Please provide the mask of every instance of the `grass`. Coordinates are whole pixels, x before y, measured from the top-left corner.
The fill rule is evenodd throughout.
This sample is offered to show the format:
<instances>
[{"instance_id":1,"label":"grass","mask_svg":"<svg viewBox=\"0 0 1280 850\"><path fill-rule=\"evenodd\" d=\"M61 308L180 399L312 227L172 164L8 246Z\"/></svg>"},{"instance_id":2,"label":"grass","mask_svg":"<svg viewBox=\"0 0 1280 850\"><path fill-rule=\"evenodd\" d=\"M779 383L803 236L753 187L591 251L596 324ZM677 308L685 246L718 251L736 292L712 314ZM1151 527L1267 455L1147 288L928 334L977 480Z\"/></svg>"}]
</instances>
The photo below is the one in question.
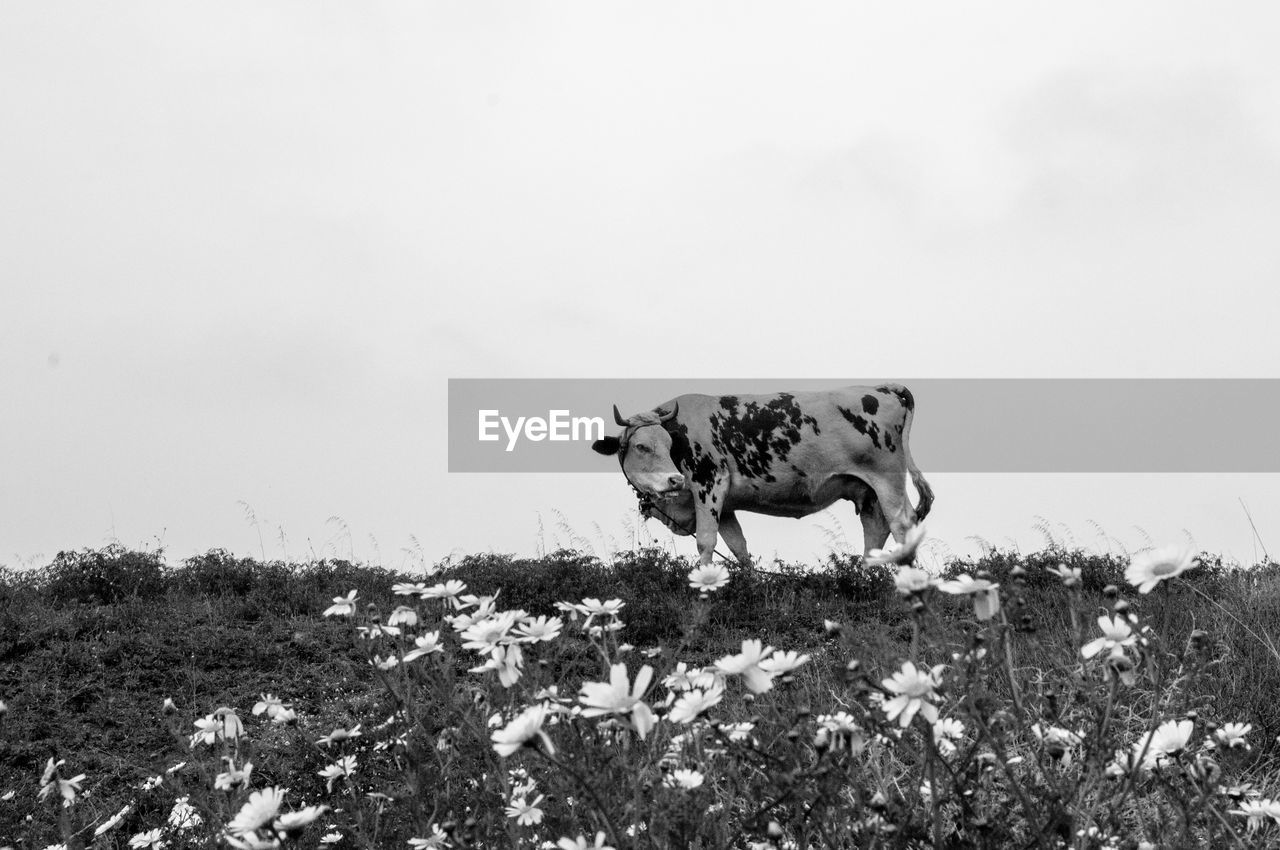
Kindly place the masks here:
<instances>
[{"instance_id":1,"label":"grass","mask_svg":"<svg viewBox=\"0 0 1280 850\"><path fill-rule=\"evenodd\" d=\"M380 621L405 600L392 585L424 579L337 560L292 564L238 558L217 550L169 568L159 554L120 549L63 553L44 569L0 574L0 839L0 847L127 846L129 836L165 826L177 798L186 797L203 820L200 828L163 830L164 846L214 846L253 788L288 787L289 808L308 803L331 807L301 843L312 847L328 827L341 846L393 846L438 833L458 847L537 846L564 836L595 836L617 847L947 846L1133 846L1144 835L1170 847L1275 840L1276 825L1253 831L1229 811L1231 786L1251 782L1262 795L1279 796L1280 666L1273 640L1280 632L1280 565L1231 568L1214 557L1149 595L1134 595L1123 579L1128 559L1053 546L1032 554L1001 552L947 562L942 576L983 575L1002 586L1000 619L977 621L969 598L929 592L906 601L895 589L893 569L835 555L820 567L774 563L701 599L687 587L690 564L658 548L620 553L607 562L566 549L533 559L481 554L443 565L430 582L459 578L473 595L497 595L496 608L564 617L556 602L616 598L624 602L621 630L591 634L568 622L559 641L524 646L524 675L507 689L443 628L449 651L383 671L369 663L412 641L361 639L354 626ZM749 742L731 740L714 724L661 722L644 738L626 711L592 723L560 712L587 682L608 680L607 663L624 663L632 680L644 663L657 669L648 705L683 692L661 682L679 660L694 669L736 653L752 638L811 658L759 695L731 680L713 713L719 723L754 723ZM1215 754L1212 779L1197 773L1207 756L1178 756L1181 774L1158 770L1106 786L1103 773L1113 753L1166 719L1190 716L1205 734L1227 722L1251 723L1250 748ZM881 717L882 685L906 660L950 666L936 702L967 729L957 753L947 756L930 736ZM1150 629L1132 651L1133 683L1111 667L1083 664L1077 648L1099 634L1096 617L1127 607ZM488 738L538 698L553 709L546 729L556 753L534 746L502 760ZM190 745L194 722L222 707L234 710L250 734L217 736L213 746ZM48 760L65 759L52 781L84 774L73 807L38 797ZM250 788L212 790L226 759L254 763ZM265 693L278 695L297 712L298 722L274 724L251 712ZM503 808L545 794L543 823L519 827ZM1087 732L1085 743L1056 748L1031 735L1030 725ZM329 790L323 771L341 755L355 755L359 767ZM326 608L353 588L360 599L352 617L324 617ZM317 738L362 723L362 737L325 747ZM427 601L416 633L438 628L440 601ZM690 790L671 780L676 769L697 770L705 782ZM1068 589L1050 567L1079 568L1080 585ZM94 828L129 804L119 827L94 838ZM847 711L858 732L836 729ZM536 693L555 685L562 702Z\"/></svg>"}]
</instances>

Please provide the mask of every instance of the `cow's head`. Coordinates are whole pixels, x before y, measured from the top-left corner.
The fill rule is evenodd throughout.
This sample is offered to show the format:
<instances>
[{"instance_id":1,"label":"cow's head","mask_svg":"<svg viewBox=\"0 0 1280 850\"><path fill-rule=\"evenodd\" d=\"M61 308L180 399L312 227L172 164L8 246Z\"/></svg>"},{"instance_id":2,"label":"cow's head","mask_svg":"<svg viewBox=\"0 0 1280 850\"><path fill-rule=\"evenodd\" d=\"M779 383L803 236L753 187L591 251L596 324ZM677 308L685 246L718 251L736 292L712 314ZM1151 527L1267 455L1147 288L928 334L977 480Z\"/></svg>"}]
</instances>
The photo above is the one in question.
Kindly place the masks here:
<instances>
[{"instance_id":1,"label":"cow's head","mask_svg":"<svg viewBox=\"0 0 1280 850\"><path fill-rule=\"evenodd\" d=\"M678 405L673 404L670 411L655 410L636 414L629 419L623 418L615 405L613 410L616 423L624 429L619 437L607 437L593 443L592 449L603 455L618 455L624 474L632 485L644 494L659 497L671 496L683 491L685 479L671 459L672 439L670 433L661 425L676 416Z\"/></svg>"}]
</instances>

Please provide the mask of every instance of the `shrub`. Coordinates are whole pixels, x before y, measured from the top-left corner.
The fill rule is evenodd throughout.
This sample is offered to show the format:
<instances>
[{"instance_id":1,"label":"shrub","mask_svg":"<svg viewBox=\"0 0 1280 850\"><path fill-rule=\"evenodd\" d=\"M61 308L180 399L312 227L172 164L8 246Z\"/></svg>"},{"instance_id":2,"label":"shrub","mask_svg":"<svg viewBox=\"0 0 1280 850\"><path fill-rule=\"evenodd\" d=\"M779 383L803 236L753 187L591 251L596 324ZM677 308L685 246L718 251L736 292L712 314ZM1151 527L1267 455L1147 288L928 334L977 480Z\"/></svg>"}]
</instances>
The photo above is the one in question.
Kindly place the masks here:
<instances>
[{"instance_id":1,"label":"shrub","mask_svg":"<svg viewBox=\"0 0 1280 850\"><path fill-rule=\"evenodd\" d=\"M112 544L99 551L60 552L52 564L42 572L43 589L56 603L77 602L91 602L110 603L133 596L150 598L161 594L165 588L165 567L161 551L143 552L128 550L117 544Z\"/></svg>"}]
</instances>

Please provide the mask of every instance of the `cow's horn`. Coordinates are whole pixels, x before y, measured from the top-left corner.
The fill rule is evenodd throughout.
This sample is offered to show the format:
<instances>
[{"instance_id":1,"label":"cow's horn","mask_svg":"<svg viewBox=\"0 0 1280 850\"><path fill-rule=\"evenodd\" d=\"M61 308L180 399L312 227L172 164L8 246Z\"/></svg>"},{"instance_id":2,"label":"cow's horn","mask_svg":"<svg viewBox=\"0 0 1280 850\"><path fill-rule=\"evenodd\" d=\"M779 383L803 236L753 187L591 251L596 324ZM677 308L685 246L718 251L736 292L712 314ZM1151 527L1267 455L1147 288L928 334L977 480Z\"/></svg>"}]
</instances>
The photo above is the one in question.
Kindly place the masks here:
<instances>
[{"instance_id":1,"label":"cow's horn","mask_svg":"<svg viewBox=\"0 0 1280 850\"><path fill-rule=\"evenodd\" d=\"M613 407L613 412L616 424L622 427L627 427L629 423L626 419L623 418L615 404Z\"/></svg>"},{"instance_id":2,"label":"cow's horn","mask_svg":"<svg viewBox=\"0 0 1280 850\"><path fill-rule=\"evenodd\" d=\"M669 412L660 415L660 422L666 422L672 419L676 414L678 410L678 402L674 402Z\"/></svg>"}]
</instances>

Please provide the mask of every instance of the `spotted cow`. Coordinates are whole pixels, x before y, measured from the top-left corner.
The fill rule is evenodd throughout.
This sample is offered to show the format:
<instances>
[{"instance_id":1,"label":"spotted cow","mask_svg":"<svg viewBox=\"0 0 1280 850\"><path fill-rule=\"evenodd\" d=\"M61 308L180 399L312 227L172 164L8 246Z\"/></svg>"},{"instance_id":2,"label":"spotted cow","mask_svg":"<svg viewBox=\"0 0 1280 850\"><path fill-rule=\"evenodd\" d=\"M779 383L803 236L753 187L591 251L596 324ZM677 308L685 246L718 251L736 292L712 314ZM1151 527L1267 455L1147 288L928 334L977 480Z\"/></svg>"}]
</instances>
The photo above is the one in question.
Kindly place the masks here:
<instances>
[{"instance_id":1,"label":"spotted cow","mask_svg":"<svg viewBox=\"0 0 1280 850\"><path fill-rule=\"evenodd\" d=\"M695 535L701 563L710 562L718 536L723 537L734 557L746 566L751 563L736 511L799 518L822 510L843 498L853 502L863 524L865 552L884 545L890 534L901 543L908 528L929 514L934 492L911 457L908 442L914 414L914 397L904 385L886 384L875 386L854 386L826 392L779 393L774 395L683 395L625 419L614 406L614 416L623 433L594 442L595 452L617 456L626 478L639 495L645 516L658 518L678 534ZM919 504L913 509L905 487L908 473L919 495Z\"/></svg>"}]
</instances>

